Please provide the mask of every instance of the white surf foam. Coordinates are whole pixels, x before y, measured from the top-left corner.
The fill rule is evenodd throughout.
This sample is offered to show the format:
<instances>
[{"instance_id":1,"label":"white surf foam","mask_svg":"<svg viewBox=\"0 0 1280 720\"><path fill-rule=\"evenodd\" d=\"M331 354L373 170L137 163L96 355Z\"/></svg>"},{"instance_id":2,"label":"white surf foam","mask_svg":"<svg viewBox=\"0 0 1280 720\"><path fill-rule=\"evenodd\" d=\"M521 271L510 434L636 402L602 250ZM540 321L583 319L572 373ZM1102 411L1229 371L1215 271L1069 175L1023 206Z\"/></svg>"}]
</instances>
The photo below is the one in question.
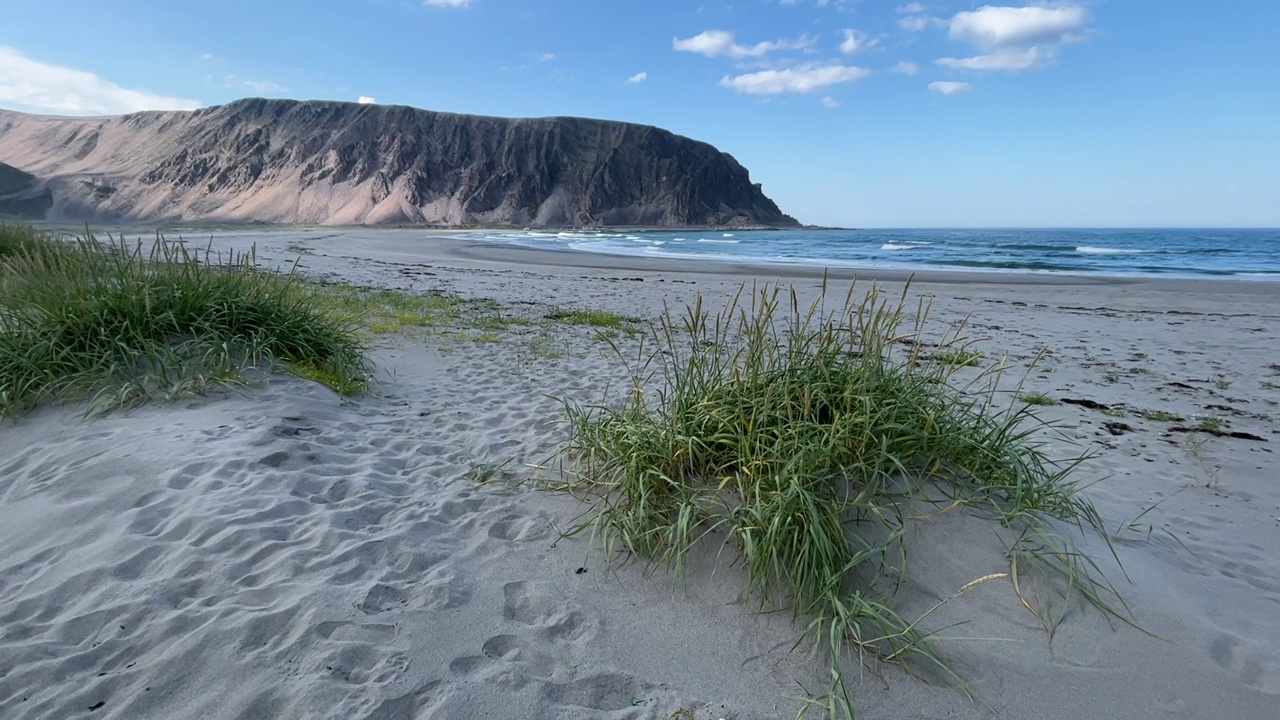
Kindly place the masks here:
<instances>
[{"instance_id":1,"label":"white surf foam","mask_svg":"<svg viewBox=\"0 0 1280 720\"><path fill-rule=\"evenodd\" d=\"M1076 253L1089 254L1140 254L1147 251L1137 249L1115 248L1091 246L1080 246L1075 248Z\"/></svg>"}]
</instances>

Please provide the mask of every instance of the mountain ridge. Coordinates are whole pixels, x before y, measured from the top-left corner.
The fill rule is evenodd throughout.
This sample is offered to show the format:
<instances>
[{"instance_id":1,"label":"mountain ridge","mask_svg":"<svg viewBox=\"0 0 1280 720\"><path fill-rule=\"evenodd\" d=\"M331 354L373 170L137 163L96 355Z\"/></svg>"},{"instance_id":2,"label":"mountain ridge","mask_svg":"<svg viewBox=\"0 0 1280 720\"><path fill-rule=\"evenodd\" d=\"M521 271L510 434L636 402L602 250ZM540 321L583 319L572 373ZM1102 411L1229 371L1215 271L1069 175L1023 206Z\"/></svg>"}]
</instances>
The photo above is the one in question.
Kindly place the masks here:
<instances>
[{"instance_id":1,"label":"mountain ridge","mask_svg":"<svg viewBox=\"0 0 1280 720\"><path fill-rule=\"evenodd\" d=\"M403 106L251 98L193 111L157 111L91 118L40 116L0 110L0 163L32 181L17 189L0 184L0 215L13 205L40 220L164 221L295 224L575 227L795 226L733 157L707 144L651 126L574 117L502 118L431 111Z\"/></svg>"}]
</instances>

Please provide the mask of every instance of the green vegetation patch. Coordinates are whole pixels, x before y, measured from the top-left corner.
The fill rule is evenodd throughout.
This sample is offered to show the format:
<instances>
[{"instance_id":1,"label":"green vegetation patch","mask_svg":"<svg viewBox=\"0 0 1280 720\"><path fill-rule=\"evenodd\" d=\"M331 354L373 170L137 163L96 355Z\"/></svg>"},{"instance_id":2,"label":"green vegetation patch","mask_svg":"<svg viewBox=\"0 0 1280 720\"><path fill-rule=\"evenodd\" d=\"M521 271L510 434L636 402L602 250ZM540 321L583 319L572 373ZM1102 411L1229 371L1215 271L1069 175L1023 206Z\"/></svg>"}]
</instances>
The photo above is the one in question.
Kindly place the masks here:
<instances>
[{"instance_id":1,"label":"green vegetation patch","mask_svg":"<svg viewBox=\"0 0 1280 720\"><path fill-rule=\"evenodd\" d=\"M958 368L978 365L985 356L980 352L973 351L962 347L942 348L934 352L931 357L934 361L943 365ZM1046 372L1051 370L1041 369Z\"/></svg>"},{"instance_id":2,"label":"green vegetation patch","mask_svg":"<svg viewBox=\"0 0 1280 720\"><path fill-rule=\"evenodd\" d=\"M1018 400L1029 405L1040 406L1050 406L1059 404L1059 401L1046 393L1036 392L1023 392L1018 394Z\"/></svg>"},{"instance_id":3,"label":"green vegetation patch","mask_svg":"<svg viewBox=\"0 0 1280 720\"><path fill-rule=\"evenodd\" d=\"M807 699L811 707L834 717L854 717L841 668L847 652L869 653L886 660L941 669L959 683L927 630L894 611L893 593L906 570L902 535L919 514L966 506L1010 528L1009 573L981 578L955 592L1003 576L1052 634L1070 603L1053 603L1054 587L1116 615L1111 586L1090 574L1091 562L1055 529L1057 520L1102 532L1102 522L1068 476L1078 460L1059 465L1045 455L1040 437L1044 425L1029 404L997 411L996 375L984 390L950 380L966 362L932 362L940 357L978 358L959 338L946 339L931 356L922 356L921 327L927 312L884 299L874 290L857 302L851 288L845 301L803 307L776 288L741 293L723 313L712 317L698 304L679 317L663 317L651 355L638 359L631 400L619 406L584 406L565 402L572 433L567 450L578 478L570 485L588 491L596 504L575 531L601 536L608 557L630 553L672 566L680 574L690 549L704 540L722 538L721 558L738 558L762 607L791 605L804 628L803 638L830 652L832 682L825 695ZM917 325L904 333L903 322L912 317Z\"/></svg>"},{"instance_id":4,"label":"green vegetation patch","mask_svg":"<svg viewBox=\"0 0 1280 720\"><path fill-rule=\"evenodd\" d=\"M1197 426L1197 429L1214 434L1222 433L1225 425L1223 420L1216 416L1206 416L1201 418Z\"/></svg>"},{"instance_id":5,"label":"green vegetation patch","mask_svg":"<svg viewBox=\"0 0 1280 720\"><path fill-rule=\"evenodd\" d=\"M258 270L252 252L219 258L158 237L150 247L121 240L103 244L90 235L75 242L65 242L22 228L0 228L0 415L14 415L45 401L90 397L89 414L136 404L157 396L169 398L201 392L210 386L241 381L248 368L274 365L320 381L346 393L364 389L368 367L365 352L350 321L335 313L323 296L291 274Z\"/></svg>"},{"instance_id":6,"label":"green vegetation patch","mask_svg":"<svg viewBox=\"0 0 1280 720\"><path fill-rule=\"evenodd\" d=\"M625 329L641 322L640 318L635 318L604 310L592 309L581 309L555 308L544 316L549 321L600 328Z\"/></svg>"},{"instance_id":7,"label":"green vegetation patch","mask_svg":"<svg viewBox=\"0 0 1280 720\"><path fill-rule=\"evenodd\" d=\"M316 294L323 297L334 315L357 321L374 334L400 333L409 328L430 328L454 322L460 317L464 302L456 297L437 293L417 294L402 291L343 284L316 284L311 287Z\"/></svg>"}]
</instances>

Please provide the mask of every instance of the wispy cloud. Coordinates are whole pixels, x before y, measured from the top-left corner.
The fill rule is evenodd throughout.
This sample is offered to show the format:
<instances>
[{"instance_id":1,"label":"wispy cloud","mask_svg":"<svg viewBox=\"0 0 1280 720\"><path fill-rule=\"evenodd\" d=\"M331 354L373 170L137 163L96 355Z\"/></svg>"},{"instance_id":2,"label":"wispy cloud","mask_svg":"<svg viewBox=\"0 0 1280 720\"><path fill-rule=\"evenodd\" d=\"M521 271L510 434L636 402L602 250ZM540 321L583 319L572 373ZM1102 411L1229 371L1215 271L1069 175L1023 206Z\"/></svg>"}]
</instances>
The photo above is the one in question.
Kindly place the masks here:
<instances>
[{"instance_id":1,"label":"wispy cloud","mask_svg":"<svg viewBox=\"0 0 1280 720\"><path fill-rule=\"evenodd\" d=\"M734 76L726 76L720 81L720 85L746 94L767 95L785 93L806 93L820 88L838 84L853 82L868 75L870 71L864 68L836 63L830 64L808 63L791 68L766 70Z\"/></svg>"},{"instance_id":2,"label":"wispy cloud","mask_svg":"<svg viewBox=\"0 0 1280 720\"><path fill-rule=\"evenodd\" d=\"M899 27L910 32L920 32L925 30L932 24L932 20L928 17L919 15L900 18L897 22Z\"/></svg>"},{"instance_id":3,"label":"wispy cloud","mask_svg":"<svg viewBox=\"0 0 1280 720\"><path fill-rule=\"evenodd\" d=\"M879 44L879 38L868 36L867 33L851 28L846 28L842 32L844 38L840 46L840 49L842 53L851 55L874 47Z\"/></svg>"},{"instance_id":4,"label":"wispy cloud","mask_svg":"<svg viewBox=\"0 0 1280 720\"><path fill-rule=\"evenodd\" d=\"M535 55L535 59L539 62L550 62L556 59L556 55L554 53L546 52L540 52Z\"/></svg>"},{"instance_id":5,"label":"wispy cloud","mask_svg":"<svg viewBox=\"0 0 1280 720\"><path fill-rule=\"evenodd\" d=\"M197 100L174 97L123 87L91 73L35 60L13 48L0 46L0 106L29 111L79 115L116 114L148 110L189 110L202 106Z\"/></svg>"},{"instance_id":6,"label":"wispy cloud","mask_svg":"<svg viewBox=\"0 0 1280 720\"><path fill-rule=\"evenodd\" d=\"M698 53L712 58L723 57L738 59L763 57L772 51L802 49L810 47L813 43L813 39L806 36L794 39L781 39L774 41L763 41L750 45L738 44L733 33L725 30L709 30L689 38L673 38L673 48L678 51Z\"/></svg>"},{"instance_id":7,"label":"wispy cloud","mask_svg":"<svg viewBox=\"0 0 1280 720\"><path fill-rule=\"evenodd\" d=\"M470 6L474 0L425 0L424 4L428 6L441 7L456 7L465 8Z\"/></svg>"},{"instance_id":8,"label":"wispy cloud","mask_svg":"<svg viewBox=\"0 0 1280 720\"><path fill-rule=\"evenodd\" d=\"M890 72L912 76L917 75L920 69L918 63L907 61L903 61L895 64L890 70Z\"/></svg>"},{"instance_id":9,"label":"wispy cloud","mask_svg":"<svg viewBox=\"0 0 1280 720\"><path fill-rule=\"evenodd\" d=\"M946 95L951 95L966 92L973 88L970 84L965 82L945 81L932 82L928 86L929 90Z\"/></svg>"},{"instance_id":10,"label":"wispy cloud","mask_svg":"<svg viewBox=\"0 0 1280 720\"><path fill-rule=\"evenodd\" d=\"M212 53L205 52L200 55L200 59L203 61L211 61L215 59L215 57Z\"/></svg>"},{"instance_id":11,"label":"wispy cloud","mask_svg":"<svg viewBox=\"0 0 1280 720\"><path fill-rule=\"evenodd\" d=\"M629 77L625 82L628 84L637 84L646 82L648 78L647 72L640 72Z\"/></svg>"},{"instance_id":12,"label":"wispy cloud","mask_svg":"<svg viewBox=\"0 0 1280 720\"><path fill-rule=\"evenodd\" d=\"M369 96L360 96L357 100L357 104L377 104L376 98Z\"/></svg>"},{"instance_id":13,"label":"wispy cloud","mask_svg":"<svg viewBox=\"0 0 1280 720\"><path fill-rule=\"evenodd\" d=\"M1084 8L1076 5L1017 7L985 6L976 10L957 13L949 23L949 37L975 46L981 54L962 58L946 57L936 62L948 68L971 70L1024 70L1039 67L1052 62L1057 56L1061 46L1082 39L1088 17Z\"/></svg>"},{"instance_id":14,"label":"wispy cloud","mask_svg":"<svg viewBox=\"0 0 1280 720\"><path fill-rule=\"evenodd\" d=\"M926 8L921 2L910 2L897 8L897 13L908 14L920 14L926 12Z\"/></svg>"},{"instance_id":15,"label":"wispy cloud","mask_svg":"<svg viewBox=\"0 0 1280 720\"><path fill-rule=\"evenodd\" d=\"M825 107L831 109L837 108L841 106L840 102L829 96L822 97L821 104Z\"/></svg>"},{"instance_id":16,"label":"wispy cloud","mask_svg":"<svg viewBox=\"0 0 1280 720\"><path fill-rule=\"evenodd\" d=\"M242 85L254 92L272 94L287 92L288 88L270 81L243 80Z\"/></svg>"}]
</instances>

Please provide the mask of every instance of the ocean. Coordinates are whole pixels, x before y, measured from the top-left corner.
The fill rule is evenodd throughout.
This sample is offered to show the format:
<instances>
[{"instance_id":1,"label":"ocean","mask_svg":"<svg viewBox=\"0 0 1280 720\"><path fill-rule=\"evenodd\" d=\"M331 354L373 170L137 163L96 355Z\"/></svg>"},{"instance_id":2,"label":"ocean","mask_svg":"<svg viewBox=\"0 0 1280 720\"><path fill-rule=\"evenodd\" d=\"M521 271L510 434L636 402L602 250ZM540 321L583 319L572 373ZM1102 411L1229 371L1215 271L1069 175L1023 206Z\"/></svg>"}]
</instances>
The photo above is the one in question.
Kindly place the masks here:
<instances>
[{"instance_id":1,"label":"ocean","mask_svg":"<svg viewBox=\"0 0 1280 720\"><path fill-rule=\"evenodd\" d=\"M578 232L494 231L480 235L487 241L533 247L623 255L724 262L918 270L1061 273L1094 275L1235 278L1257 280L1280 280L1280 230L1127 229L927 230L806 230L694 232L690 231Z\"/></svg>"}]
</instances>

